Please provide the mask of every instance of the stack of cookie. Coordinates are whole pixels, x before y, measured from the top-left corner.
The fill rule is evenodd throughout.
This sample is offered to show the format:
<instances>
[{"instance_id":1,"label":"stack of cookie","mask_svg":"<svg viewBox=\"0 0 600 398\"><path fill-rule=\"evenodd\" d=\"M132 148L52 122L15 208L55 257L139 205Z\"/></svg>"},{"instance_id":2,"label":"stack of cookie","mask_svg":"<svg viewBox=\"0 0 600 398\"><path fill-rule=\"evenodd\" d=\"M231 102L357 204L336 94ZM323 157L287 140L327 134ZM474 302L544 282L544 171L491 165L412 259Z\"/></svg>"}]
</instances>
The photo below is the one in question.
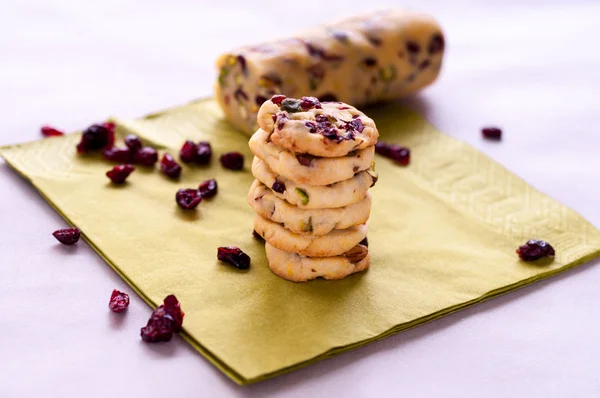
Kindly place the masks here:
<instances>
[{"instance_id":1,"label":"stack of cookie","mask_svg":"<svg viewBox=\"0 0 600 398\"><path fill-rule=\"evenodd\" d=\"M248 201L257 214L253 228L266 242L266 250L269 266L273 272L284 279L299 282L317 278L338 279L367 268L370 262L367 240L367 221L370 215L371 197L367 191L378 180L374 170L374 146L379 136L374 121L352 106L338 102L321 102L313 97L304 97L298 100L277 95L262 104L258 114L259 128L249 141L250 148L254 155L252 171L256 179L249 192Z\"/></svg>"}]
</instances>

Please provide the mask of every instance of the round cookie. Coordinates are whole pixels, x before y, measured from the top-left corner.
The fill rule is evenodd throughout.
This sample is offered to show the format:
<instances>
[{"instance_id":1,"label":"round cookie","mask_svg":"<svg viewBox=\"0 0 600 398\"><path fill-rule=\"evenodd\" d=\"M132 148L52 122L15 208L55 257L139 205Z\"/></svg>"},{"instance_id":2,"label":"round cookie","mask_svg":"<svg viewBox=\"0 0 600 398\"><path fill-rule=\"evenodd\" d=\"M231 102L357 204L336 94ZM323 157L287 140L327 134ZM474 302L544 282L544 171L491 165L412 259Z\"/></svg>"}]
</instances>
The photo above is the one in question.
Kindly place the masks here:
<instances>
[{"instance_id":1,"label":"round cookie","mask_svg":"<svg viewBox=\"0 0 600 398\"><path fill-rule=\"evenodd\" d=\"M334 102L321 102L315 97L303 97L299 100L291 98L287 98L280 102L282 96L275 96L279 98L279 105L270 100L265 101L259 110L257 120L260 128L269 133L271 141L276 145L295 153L307 154L320 157L343 157L352 151L364 149L376 144L379 134L373 120L357 109L344 103Z\"/></svg>"},{"instance_id":2,"label":"round cookie","mask_svg":"<svg viewBox=\"0 0 600 398\"><path fill-rule=\"evenodd\" d=\"M374 158L374 146L352 152L344 157L331 158L313 157L309 155L297 155L270 142L268 133L259 128L249 141L249 146L254 155L264 161L273 172L302 184L306 184L322 186L331 184L352 178L357 173L370 168Z\"/></svg>"},{"instance_id":3,"label":"round cookie","mask_svg":"<svg viewBox=\"0 0 600 398\"><path fill-rule=\"evenodd\" d=\"M266 242L265 246L269 267L274 274L284 279L295 282L304 282L321 277L325 279L341 279L351 274L363 271L369 267L370 263L370 257L367 247L360 245L356 246L348 252L342 255L322 258L318 257L306 257L293 253L289 253L278 249L267 243Z\"/></svg>"},{"instance_id":4,"label":"round cookie","mask_svg":"<svg viewBox=\"0 0 600 398\"><path fill-rule=\"evenodd\" d=\"M271 171L265 163L255 156L252 165L252 172L255 178L262 182L266 186L271 188L276 196L302 209L322 209L343 207L361 201L365 196L369 188L373 187L378 179L378 174L371 170L367 170L356 174L350 179L324 186L319 186L298 184L292 180L277 175Z\"/></svg>"},{"instance_id":5,"label":"round cookie","mask_svg":"<svg viewBox=\"0 0 600 398\"><path fill-rule=\"evenodd\" d=\"M289 252L311 257L328 257L340 255L350 250L365 238L367 234L367 225L365 224L354 226L344 230L334 230L326 235L312 235L296 234L288 230L281 225L273 222L257 214L254 220L254 229L266 242L279 249Z\"/></svg>"},{"instance_id":6,"label":"round cookie","mask_svg":"<svg viewBox=\"0 0 600 398\"><path fill-rule=\"evenodd\" d=\"M248 196L248 202L255 212L265 218L282 225L293 233L300 234L325 235L334 230L340 230L366 223L369 217L371 205L371 197L368 193L362 201L344 207L328 209L304 210L292 205L276 196L273 191L256 179L250 189Z\"/></svg>"}]
</instances>

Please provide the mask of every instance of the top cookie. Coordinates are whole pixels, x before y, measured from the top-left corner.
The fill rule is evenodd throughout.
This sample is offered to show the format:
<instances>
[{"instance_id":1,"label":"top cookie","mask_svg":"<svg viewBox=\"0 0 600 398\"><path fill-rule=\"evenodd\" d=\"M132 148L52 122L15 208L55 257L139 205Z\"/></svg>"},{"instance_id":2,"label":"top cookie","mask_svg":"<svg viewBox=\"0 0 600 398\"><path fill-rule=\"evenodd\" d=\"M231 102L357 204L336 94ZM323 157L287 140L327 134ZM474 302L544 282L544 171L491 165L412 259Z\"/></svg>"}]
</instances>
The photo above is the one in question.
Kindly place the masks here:
<instances>
[{"instance_id":1,"label":"top cookie","mask_svg":"<svg viewBox=\"0 0 600 398\"><path fill-rule=\"evenodd\" d=\"M373 145L377 142L379 134L373 120L352 106L339 102L321 102L315 97L303 97L299 99L287 98L282 95L276 95L264 102L259 110L257 121L261 129L269 133L271 141L276 145L296 153L307 154L320 157L342 157L353 151L363 149Z\"/></svg>"}]
</instances>

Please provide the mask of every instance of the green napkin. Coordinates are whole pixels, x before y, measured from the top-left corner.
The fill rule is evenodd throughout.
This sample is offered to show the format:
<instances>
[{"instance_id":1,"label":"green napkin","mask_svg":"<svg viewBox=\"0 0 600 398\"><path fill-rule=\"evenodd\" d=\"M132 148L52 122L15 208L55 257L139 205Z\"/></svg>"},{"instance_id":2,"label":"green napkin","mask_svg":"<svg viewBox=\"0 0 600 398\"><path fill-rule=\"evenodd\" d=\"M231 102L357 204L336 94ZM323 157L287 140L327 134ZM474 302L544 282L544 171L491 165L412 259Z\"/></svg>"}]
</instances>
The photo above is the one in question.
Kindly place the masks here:
<instances>
[{"instance_id":1,"label":"green napkin","mask_svg":"<svg viewBox=\"0 0 600 398\"><path fill-rule=\"evenodd\" d=\"M539 192L473 148L439 132L419 116L395 104L367 112L378 124L382 140L404 144L412 149L412 163L407 167L398 166L386 159L377 157L378 184L372 189L373 203L369 229L371 270L339 281L319 280L299 285L274 276L266 264L263 244L251 237L253 213L245 199L253 178L250 172L251 157L245 136L232 130L223 120L216 103L209 98L132 121L116 120L118 136L132 132L175 156L185 139L211 141L216 156L210 167L185 167L179 182L168 180L160 172L139 167L124 186L112 186L104 174L112 166L97 156L78 156L75 149L79 134L2 148L0 153L10 165L30 181L65 218L83 231L85 239L153 308L172 292L179 298L186 313L183 337L210 361L239 384L266 379L415 326L579 265L600 254L600 232L571 210ZM202 180L215 177L220 189L216 198L203 201L196 211L183 212L175 205L174 194L181 187L196 187ZM558 252L553 262L524 263L518 260L514 250L531 237L549 241ZM216 261L217 246L239 245L253 258L250 271L240 271ZM246 155L245 170L238 173L220 168L218 155L227 151L240 151Z\"/></svg>"}]
</instances>

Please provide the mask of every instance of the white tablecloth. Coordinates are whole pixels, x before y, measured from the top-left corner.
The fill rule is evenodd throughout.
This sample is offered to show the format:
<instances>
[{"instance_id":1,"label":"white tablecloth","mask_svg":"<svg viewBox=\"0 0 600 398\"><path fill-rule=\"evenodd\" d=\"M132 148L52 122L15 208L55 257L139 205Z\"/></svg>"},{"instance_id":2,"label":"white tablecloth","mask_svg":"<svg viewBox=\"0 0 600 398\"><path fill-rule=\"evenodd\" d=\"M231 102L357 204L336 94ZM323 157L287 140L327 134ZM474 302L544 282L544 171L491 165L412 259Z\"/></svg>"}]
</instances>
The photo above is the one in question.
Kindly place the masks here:
<instances>
[{"instance_id":1,"label":"white tablecloth","mask_svg":"<svg viewBox=\"0 0 600 398\"><path fill-rule=\"evenodd\" d=\"M106 309L112 288L132 291L84 242L73 248L57 245L50 233L66 224L35 190L0 161L0 397L218 397L243 396L338 397L596 397L600 395L600 266L592 264L360 349L257 385L237 387L179 338L166 345L147 345L139 340L139 328L146 322L151 310L134 294L128 314L117 318ZM214 76L213 61L220 52L232 46L285 35L313 24L375 8L380 1L203 1L105 0L101 2L52 0L0 1L0 145L38 139L41 124L48 123L70 131L112 115L132 117L210 94ZM434 14L444 25L448 39L447 58L440 81L411 103L444 132L474 145L541 190L572 207L600 227L600 56L597 49L600 2L591 0L536 1L412 0L405 4ZM506 135L500 144L480 139L479 127L490 124L502 127Z\"/></svg>"}]
</instances>

